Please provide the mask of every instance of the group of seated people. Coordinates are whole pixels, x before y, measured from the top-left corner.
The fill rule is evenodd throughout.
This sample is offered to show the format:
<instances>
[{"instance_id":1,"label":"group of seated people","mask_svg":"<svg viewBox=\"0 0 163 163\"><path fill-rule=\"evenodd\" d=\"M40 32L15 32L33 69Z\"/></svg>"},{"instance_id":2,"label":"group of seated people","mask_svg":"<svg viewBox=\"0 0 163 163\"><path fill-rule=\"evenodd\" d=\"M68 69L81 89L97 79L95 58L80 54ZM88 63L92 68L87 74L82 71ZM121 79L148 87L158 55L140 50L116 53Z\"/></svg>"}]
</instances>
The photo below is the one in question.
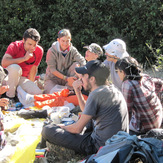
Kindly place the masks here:
<instances>
[{"instance_id":1,"label":"group of seated people","mask_svg":"<svg viewBox=\"0 0 163 163\"><path fill-rule=\"evenodd\" d=\"M140 66L136 60L127 53L125 41L118 39L114 39L103 47L105 54L99 44L93 43L86 47L85 59L71 43L71 32L67 29L63 29L58 32L58 38L49 49L46 56L47 69L44 84L44 90L39 89L33 81L43 54L43 50L38 44L40 37L38 31L31 28L24 32L23 41L17 41L10 44L2 60L2 74L6 74L5 71L8 70L8 79L5 83L10 86L3 89L4 75L0 74L1 84L0 93L2 94L6 92L6 96L11 99L15 99L16 92L20 102L24 105L31 104L42 107L48 104L50 107L64 105L64 101L68 101L80 106L82 113L78 121L70 125L58 124L50 123L44 126L42 130L41 148L45 147L47 141L50 143L74 150L76 153L88 155L96 153L101 146L105 145L105 141L119 131L123 131L137 135L144 134L154 128L160 128L162 123L162 105L160 100L158 94L163 91L163 80L158 78L153 78L148 75L143 73ZM57 85L67 86L68 90L73 92L73 94L68 93L57 100L53 88ZM7 106L8 102L5 98L1 98L0 103L1 107ZM4 130L1 124L0 131Z\"/></svg>"}]
</instances>

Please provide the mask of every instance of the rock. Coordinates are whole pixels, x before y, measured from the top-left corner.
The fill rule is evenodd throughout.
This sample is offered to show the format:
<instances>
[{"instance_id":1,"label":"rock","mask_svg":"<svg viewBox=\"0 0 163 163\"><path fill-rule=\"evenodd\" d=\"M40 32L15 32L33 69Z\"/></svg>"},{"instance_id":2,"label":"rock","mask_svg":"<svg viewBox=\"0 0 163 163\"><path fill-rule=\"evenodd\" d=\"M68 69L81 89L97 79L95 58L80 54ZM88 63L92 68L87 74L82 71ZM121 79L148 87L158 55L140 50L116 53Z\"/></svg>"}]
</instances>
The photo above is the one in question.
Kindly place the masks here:
<instances>
[{"instance_id":1,"label":"rock","mask_svg":"<svg viewBox=\"0 0 163 163\"><path fill-rule=\"evenodd\" d=\"M49 153L48 151L46 158L47 156L47 159L48 163L68 163L66 162L72 163L76 163L81 160L84 160L82 159L86 157L85 156L77 154L76 154L74 150L69 149L56 145L52 144L48 142L46 143L49 150Z\"/></svg>"}]
</instances>

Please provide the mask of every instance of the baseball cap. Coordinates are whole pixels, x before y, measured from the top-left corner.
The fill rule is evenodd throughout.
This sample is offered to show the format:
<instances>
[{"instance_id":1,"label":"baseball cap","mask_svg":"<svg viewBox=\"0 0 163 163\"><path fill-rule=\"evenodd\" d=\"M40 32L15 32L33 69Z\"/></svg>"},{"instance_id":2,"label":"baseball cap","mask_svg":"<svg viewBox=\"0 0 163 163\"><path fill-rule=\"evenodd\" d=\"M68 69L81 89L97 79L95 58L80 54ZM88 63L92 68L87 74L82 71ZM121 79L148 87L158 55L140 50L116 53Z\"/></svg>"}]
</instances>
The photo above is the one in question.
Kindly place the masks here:
<instances>
[{"instance_id":1,"label":"baseball cap","mask_svg":"<svg viewBox=\"0 0 163 163\"><path fill-rule=\"evenodd\" d=\"M82 48L85 48L89 50L91 52L96 54L100 56L101 55L103 55L103 51L101 47L97 44L95 43L90 44L89 46L85 46Z\"/></svg>"},{"instance_id":2,"label":"baseball cap","mask_svg":"<svg viewBox=\"0 0 163 163\"><path fill-rule=\"evenodd\" d=\"M109 54L117 57L121 59L121 58L128 57L129 55L126 50L126 44L123 40L119 39L115 39L113 40L109 43L108 44L103 46L103 47L105 51L105 52Z\"/></svg>"},{"instance_id":3,"label":"baseball cap","mask_svg":"<svg viewBox=\"0 0 163 163\"><path fill-rule=\"evenodd\" d=\"M82 74L89 74L90 75L94 73L92 72L94 72L99 68L100 68L103 63L100 62L102 61L96 60L92 60L88 62L87 63L85 66L81 67L76 67L75 69L77 73Z\"/></svg>"},{"instance_id":4,"label":"baseball cap","mask_svg":"<svg viewBox=\"0 0 163 163\"><path fill-rule=\"evenodd\" d=\"M8 71L1 66L0 67L0 87L2 84L3 80L7 77L8 73Z\"/></svg>"}]
</instances>

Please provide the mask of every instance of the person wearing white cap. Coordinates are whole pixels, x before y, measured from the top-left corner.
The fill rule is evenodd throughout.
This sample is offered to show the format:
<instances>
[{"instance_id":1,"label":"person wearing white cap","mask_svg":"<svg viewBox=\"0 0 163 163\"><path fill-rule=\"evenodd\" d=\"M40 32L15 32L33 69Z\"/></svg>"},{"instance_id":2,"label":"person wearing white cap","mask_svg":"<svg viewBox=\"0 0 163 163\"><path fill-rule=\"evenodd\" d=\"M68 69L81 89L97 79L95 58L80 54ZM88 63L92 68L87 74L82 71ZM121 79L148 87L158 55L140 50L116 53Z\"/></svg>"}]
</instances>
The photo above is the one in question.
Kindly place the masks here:
<instances>
[{"instance_id":1,"label":"person wearing white cap","mask_svg":"<svg viewBox=\"0 0 163 163\"><path fill-rule=\"evenodd\" d=\"M115 39L113 40L106 45L104 46L103 47L105 51L105 53L107 57L107 58L104 62L105 65L110 68L111 80L114 85L121 90L122 81L121 81L119 77L115 71L115 64L119 58L120 59L121 59L125 57L129 56L129 55L126 50L126 44L123 40L119 39Z\"/></svg>"}]
</instances>

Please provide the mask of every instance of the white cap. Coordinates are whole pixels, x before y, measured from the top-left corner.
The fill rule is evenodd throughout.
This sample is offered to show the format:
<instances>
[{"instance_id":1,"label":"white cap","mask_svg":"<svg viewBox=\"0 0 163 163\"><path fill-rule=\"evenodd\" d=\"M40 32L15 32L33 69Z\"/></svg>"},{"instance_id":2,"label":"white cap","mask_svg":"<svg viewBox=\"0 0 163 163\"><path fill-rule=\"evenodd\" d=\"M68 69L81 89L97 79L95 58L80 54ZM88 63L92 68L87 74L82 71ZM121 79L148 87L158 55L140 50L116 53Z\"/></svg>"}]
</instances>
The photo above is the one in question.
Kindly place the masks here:
<instances>
[{"instance_id":1,"label":"white cap","mask_svg":"<svg viewBox=\"0 0 163 163\"><path fill-rule=\"evenodd\" d=\"M117 57L121 59L121 58L128 57L129 55L126 50L126 45L124 41L120 39L115 39L111 41L111 42L104 46L103 47L105 51L105 52L109 54Z\"/></svg>"}]
</instances>

